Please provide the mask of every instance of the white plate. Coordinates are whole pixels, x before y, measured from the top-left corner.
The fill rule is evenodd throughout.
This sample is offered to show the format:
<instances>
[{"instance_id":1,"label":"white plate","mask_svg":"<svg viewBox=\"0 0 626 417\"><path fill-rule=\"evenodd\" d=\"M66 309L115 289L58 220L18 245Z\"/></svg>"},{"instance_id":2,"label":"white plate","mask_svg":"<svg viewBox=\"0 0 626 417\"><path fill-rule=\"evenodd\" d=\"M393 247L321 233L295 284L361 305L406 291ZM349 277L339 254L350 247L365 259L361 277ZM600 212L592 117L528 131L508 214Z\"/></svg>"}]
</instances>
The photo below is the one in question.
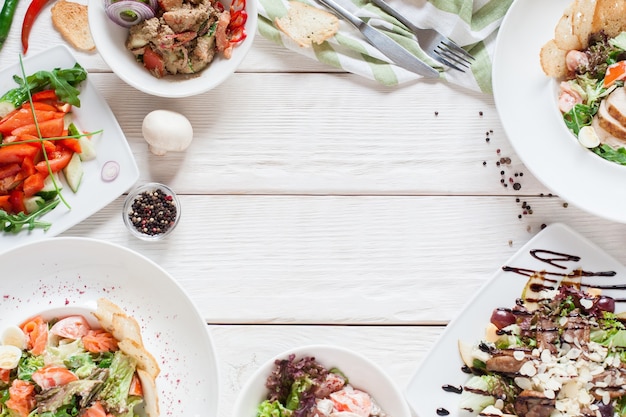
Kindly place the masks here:
<instances>
[{"instance_id":1,"label":"white plate","mask_svg":"<svg viewBox=\"0 0 626 417\"><path fill-rule=\"evenodd\" d=\"M493 83L495 103L504 129L517 154L532 173L551 190L565 200L595 215L619 222L626 222L626 193L620 192L626 182L626 167L605 160L578 144L577 139L568 131L557 108L557 82L546 76L540 66L539 53L542 46L554 36L554 29L564 10L571 0L516 0L502 22L495 51L493 70Z\"/></svg>"},{"instance_id":2,"label":"white plate","mask_svg":"<svg viewBox=\"0 0 626 417\"><path fill-rule=\"evenodd\" d=\"M457 346L459 339L472 344L484 337L484 333L492 312L496 307L511 307L515 305L515 300L521 296L527 277L514 272L507 272L501 268L469 301L458 316L447 326L440 338L423 360L407 386L405 393L408 402L418 417L435 416L437 408L444 408L450 412L449 417L468 416L472 414L458 409L460 395L444 391L441 387L447 384L458 387L463 385L469 377L461 371L462 363ZM626 268L599 248L563 224L553 224L541 231L503 265L516 268L526 268L531 270L553 272L559 274L567 273L580 268L586 271L598 272L603 271L613 271L617 274L612 277L584 277L582 283L607 284L623 284L626 277ZM532 250L551 251L580 257L579 261L559 261L555 263L560 267L539 260L531 255ZM612 290L603 290L604 294L618 298L625 298L624 291ZM621 303L617 303L616 311L623 311L626 307ZM546 260L550 255L540 254Z\"/></svg>"},{"instance_id":3,"label":"white plate","mask_svg":"<svg viewBox=\"0 0 626 417\"><path fill-rule=\"evenodd\" d=\"M50 316L56 313L78 313L87 314L95 309L97 298L105 297L118 305L139 322L146 349L154 355L161 369L157 384L160 400L161 416L216 417L218 407L218 371L214 349L206 324L185 292L166 272L153 262L126 248L87 238L58 237L23 245L0 255L0 262L3 266L0 311L0 330L38 314Z\"/></svg>"},{"instance_id":4,"label":"white plate","mask_svg":"<svg viewBox=\"0 0 626 417\"><path fill-rule=\"evenodd\" d=\"M138 168L125 136L108 104L88 78L79 86L81 106L73 108L73 119L78 128L84 131L104 131L93 138L97 153L97 159L83 163L84 173L81 185L77 193L73 193L61 177L63 184L62 195L71 207L69 210L62 202L51 212L40 219L53 224L46 233L41 229L35 229L30 232L25 228L18 234L0 232L0 252L20 244L57 235L89 217L113 201L135 184L139 176ZM30 75L40 70L51 70L55 68L72 68L77 61L68 48L61 44L38 54L23 59L25 75ZM0 96L17 85L13 79L14 74L21 77L22 72L18 63L0 71ZM114 181L106 182L101 179L102 164L110 160L118 161L121 170Z\"/></svg>"}]
</instances>

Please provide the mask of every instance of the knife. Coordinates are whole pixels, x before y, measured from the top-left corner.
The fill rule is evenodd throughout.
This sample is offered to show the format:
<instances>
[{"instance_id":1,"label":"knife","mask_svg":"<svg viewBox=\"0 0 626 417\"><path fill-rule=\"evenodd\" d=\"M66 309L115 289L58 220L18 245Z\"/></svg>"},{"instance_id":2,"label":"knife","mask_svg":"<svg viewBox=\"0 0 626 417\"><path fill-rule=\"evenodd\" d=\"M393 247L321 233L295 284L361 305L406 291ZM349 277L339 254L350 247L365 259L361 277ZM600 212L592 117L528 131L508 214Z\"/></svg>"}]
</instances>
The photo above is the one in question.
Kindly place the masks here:
<instances>
[{"instance_id":1,"label":"knife","mask_svg":"<svg viewBox=\"0 0 626 417\"><path fill-rule=\"evenodd\" d=\"M353 25L360 31L367 41L379 50L383 54L393 61L395 64L408 70L428 78L439 78L439 72L421 60L382 32L374 28L364 21L356 16L352 14L333 0L317 0L322 4L339 14Z\"/></svg>"}]
</instances>

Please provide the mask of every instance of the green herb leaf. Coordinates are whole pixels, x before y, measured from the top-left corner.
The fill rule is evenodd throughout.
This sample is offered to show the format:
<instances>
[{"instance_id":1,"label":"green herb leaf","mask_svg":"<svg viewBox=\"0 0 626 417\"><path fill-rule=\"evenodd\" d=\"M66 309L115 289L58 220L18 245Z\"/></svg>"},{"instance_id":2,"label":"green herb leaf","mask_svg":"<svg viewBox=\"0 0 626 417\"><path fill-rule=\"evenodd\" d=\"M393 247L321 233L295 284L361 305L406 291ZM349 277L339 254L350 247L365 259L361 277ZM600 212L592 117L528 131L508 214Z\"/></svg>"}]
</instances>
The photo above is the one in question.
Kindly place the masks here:
<instances>
[{"instance_id":1,"label":"green herb leaf","mask_svg":"<svg viewBox=\"0 0 626 417\"><path fill-rule=\"evenodd\" d=\"M45 202L38 210L32 213L28 214L21 212L17 214L10 214L3 210L0 210L0 226L4 232L17 233L26 227L30 230L37 228L42 228L45 232L51 227L51 223L38 220L41 217L55 208L60 203L59 198Z\"/></svg>"},{"instance_id":2,"label":"green herb leaf","mask_svg":"<svg viewBox=\"0 0 626 417\"><path fill-rule=\"evenodd\" d=\"M622 147L616 150L606 144L602 144L597 147L592 149L592 151L601 157L609 161L617 163L621 165L626 165L626 149Z\"/></svg>"},{"instance_id":3,"label":"green herb leaf","mask_svg":"<svg viewBox=\"0 0 626 417\"><path fill-rule=\"evenodd\" d=\"M80 108L80 101L78 96L80 91L75 87L87 78L87 73L85 69L76 62L73 68L65 69L56 68L51 71L39 71L24 78L14 75L13 79L20 86L10 90L0 98L0 102L8 102L12 103L14 107L18 107L29 99L29 95L47 88L53 88L59 100Z\"/></svg>"},{"instance_id":4,"label":"green herb leaf","mask_svg":"<svg viewBox=\"0 0 626 417\"><path fill-rule=\"evenodd\" d=\"M582 104L576 104L571 110L563 115L564 120L567 127L577 136L582 127L586 126L591 124L593 118L594 112L595 114L593 107L588 105Z\"/></svg>"}]
</instances>

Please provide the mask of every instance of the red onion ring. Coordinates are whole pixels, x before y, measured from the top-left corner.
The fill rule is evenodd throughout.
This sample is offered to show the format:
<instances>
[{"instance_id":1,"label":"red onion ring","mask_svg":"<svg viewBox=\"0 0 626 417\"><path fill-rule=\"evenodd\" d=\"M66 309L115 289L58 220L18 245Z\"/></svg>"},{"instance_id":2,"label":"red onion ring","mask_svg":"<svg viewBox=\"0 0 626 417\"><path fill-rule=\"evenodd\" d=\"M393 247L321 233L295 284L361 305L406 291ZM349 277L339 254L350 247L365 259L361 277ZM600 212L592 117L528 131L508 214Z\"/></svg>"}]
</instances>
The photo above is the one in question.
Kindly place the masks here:
<instances>
[{"instance_id":1,"label":"red onion ring","mask_svg":"<svg viewBox=\"0 0 626 417\"><path fill-rule=\"evenodd\" d=\"M109 18L116 23L121 26L128 28L143 21L151 18L155 16L155 9L141 1L129 0L114 1L108 0L105 3L105 11Z\"/></svg>"},{"instance_id":2,"label":"red onion ring","mask_svg":"<svg viewBox=\"0 0 626 417\"><path fill-rule=\"evenodd\" d=\"M102 180L106 182L110 182L116 179L118 175L120 170L120 166L118 162L114 161L106 161L103 165L101 172L101 176Z\"/></svg>"}]
</instances>

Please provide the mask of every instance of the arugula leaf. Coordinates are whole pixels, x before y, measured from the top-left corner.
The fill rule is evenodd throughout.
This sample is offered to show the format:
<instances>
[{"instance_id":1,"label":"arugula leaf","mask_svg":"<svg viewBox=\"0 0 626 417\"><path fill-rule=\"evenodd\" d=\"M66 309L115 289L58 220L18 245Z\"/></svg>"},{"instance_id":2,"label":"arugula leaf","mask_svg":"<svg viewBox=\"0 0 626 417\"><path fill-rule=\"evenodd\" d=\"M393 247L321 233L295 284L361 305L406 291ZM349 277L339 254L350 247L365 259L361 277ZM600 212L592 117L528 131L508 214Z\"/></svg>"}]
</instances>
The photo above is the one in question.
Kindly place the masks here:
<instances>
[{"instance_id":1,"label":"arugula leaf","mask_svg":"<svg viewBox=\"0 0 626 417\"><path fill-rule=\"evenodd\" d=\"M601 157L609 161L617 163L621 165L626 165L626 149L622 147L616 150L605 144L602 144L597 147L592 149L591 150Z\"/></svg>"},{"instance_id":2,"label":"arugula leaf","mask_svg":"<svg viewBox=\"0 0 626 417\"><path fill-rule=\"evenodd\" d=\"M42 228L47 231L51 226L51 223L38 220L40 217L54 209L60 202L60 199L56 199L43 203L38 210L29 214L25 214L21 212L17 214L10 214L3 210L0 210L0 227L4 232L19 233L26 225L30 231L36 228Z\"/></svg>"},{"instance_id":3,"label":"arugula leaf","mask_svg":"<svg viewBox=\"0 0 626 417\"><path fill-rule=\"evenodd\" d=\"M28 76L24 79L16 75L12 76L14 80L19 86L9 91L0 98L0 102L9 102L16 108L25 102L29 100L29 93L31 94L49 88L54 89L59 100L73 105L80 108L79 90L75 87L87 78L87 71L76 62L73 68L65 69L56 68L51 71L40 71Z\"/></svg>"},{"instance_id":4,"label":"arugula leaf","mask_svg":"<svg viewBox=\"0 0 626 417\"><path fill-rule=\"evenodd\" d=\"M567 127L577 136L582 127L586 126L591 124L593 117L596 111L593 106L591 106L584 104L575 104L571 110L563 114L564 121Z\"/></svg>"}]
</instances>

